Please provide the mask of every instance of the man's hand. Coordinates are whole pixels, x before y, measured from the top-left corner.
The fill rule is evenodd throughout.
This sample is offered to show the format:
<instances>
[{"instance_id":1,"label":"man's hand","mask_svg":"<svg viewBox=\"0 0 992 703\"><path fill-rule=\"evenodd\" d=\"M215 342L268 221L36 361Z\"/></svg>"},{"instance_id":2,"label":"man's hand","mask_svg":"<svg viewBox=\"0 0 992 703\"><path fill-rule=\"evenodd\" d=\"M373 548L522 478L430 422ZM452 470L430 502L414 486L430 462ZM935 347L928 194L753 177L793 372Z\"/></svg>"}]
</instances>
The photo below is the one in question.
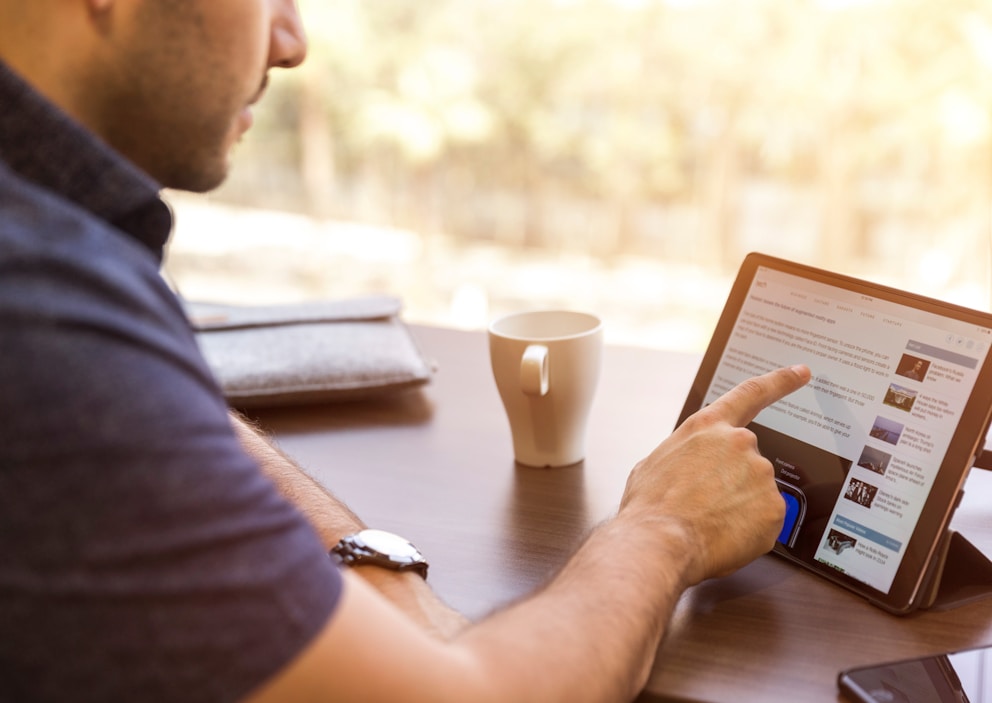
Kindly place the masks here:
<instances>
[{"instance_id":1,"label":"man's hand","mask_svg":"<svg viewBox=\"0 0 992 703\"><path fill-rule=\"evenodd\" d=\"M777 489L771 464L757 452L756 437L744 427L764 408L805 385L810 380L810 370L804 366L794 366L747 380L689 418L666 440L636 466L630 475L621 505L620 516L667 523L668 531L682 532L691 557L686 576L686 585L732 572L772 548L784 520L785 505Z\"/></svg>"}]
</instances>

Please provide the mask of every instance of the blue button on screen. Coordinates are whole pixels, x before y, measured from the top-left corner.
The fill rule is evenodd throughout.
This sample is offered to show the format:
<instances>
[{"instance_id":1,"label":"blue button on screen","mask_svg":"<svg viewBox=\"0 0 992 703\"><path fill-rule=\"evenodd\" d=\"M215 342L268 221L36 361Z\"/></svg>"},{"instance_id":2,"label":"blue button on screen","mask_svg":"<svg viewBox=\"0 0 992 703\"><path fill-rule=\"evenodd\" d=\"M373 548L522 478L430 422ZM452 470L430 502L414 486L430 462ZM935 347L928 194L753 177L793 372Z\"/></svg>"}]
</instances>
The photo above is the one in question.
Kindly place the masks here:
<instances>
[{"instance_id":1,"label":"blue button on screen","mask_svg":"<svg viewBox=\"0 0 992 703\"><path fill-rule=\"evenodd\" d=\"M800 507L798 499L794 496L786 493L781 493L786 503L786 513L783 527L778 538L778 542L787 545L794 529L799 515Z\"/></svg>"}]
</instances>

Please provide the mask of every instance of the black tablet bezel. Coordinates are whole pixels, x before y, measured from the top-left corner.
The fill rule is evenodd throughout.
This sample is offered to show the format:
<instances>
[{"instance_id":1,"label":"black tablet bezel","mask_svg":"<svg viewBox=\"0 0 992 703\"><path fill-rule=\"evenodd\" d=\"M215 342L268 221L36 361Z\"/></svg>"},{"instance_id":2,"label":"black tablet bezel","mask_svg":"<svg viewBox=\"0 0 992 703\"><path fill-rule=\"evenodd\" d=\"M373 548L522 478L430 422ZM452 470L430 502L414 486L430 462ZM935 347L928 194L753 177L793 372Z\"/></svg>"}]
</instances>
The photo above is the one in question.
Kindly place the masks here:
<instances>
[{"instance_id":1,"label":"black tablet bezel","mask_svg":"<svg viewBox=\"0 0 992 703\"><path fill-rule=\"evenodd\" d=\"M776 544L774 552L862 596L887 611L900 614L908 613L920 606L925 579L940 539L948 528L962 486L977 453L981 450L992 412L992 352L984 360L916 526L888 593L877 590L862 582L814 560L799 558L780 544ZM689 392L676 426L701 407L754 278L760 267L766 267L844 289L992 329L992 315L851 277L757 253L750 253L743 262ZM803 363L801 357L787 363Z\"/></svg>"}]
</instances>

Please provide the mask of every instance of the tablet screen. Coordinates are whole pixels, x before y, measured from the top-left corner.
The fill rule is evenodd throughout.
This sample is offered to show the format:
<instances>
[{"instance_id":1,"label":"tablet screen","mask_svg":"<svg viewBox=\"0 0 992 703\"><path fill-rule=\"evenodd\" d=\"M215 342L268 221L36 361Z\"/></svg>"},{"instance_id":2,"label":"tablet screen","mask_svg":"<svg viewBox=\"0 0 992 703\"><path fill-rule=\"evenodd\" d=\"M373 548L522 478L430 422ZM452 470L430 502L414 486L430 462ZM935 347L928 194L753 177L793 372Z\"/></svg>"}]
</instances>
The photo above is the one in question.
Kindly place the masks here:
<instances>
[{"instance_id":1,"label":"tablet screen","mask_svg":"<svg viewBox=\"0 0 992 703\"><path fill-rule=\"evenodd\" d=\"M908 607L930 555L951 514L954 501L988 424L989 404L973 398L980 380L988 387L988 359L992 335L992 317L893 290L753 254L746 260L682 415L711 402L744 379L781 366L804 362L812 370L812 380L806 387L761 412L750 426L762 454L771 461L788 510L776 550L897 610Z\"/></svg>"}]
</instances>

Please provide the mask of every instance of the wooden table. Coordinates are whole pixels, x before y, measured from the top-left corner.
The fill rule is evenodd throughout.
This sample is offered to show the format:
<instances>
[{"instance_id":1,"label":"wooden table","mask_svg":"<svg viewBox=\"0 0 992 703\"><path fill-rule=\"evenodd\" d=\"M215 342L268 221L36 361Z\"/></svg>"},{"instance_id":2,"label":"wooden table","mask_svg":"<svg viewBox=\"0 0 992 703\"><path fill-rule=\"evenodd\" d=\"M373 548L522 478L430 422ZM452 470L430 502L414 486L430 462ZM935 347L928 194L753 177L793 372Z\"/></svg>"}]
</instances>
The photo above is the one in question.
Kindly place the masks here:
<instances>
[{"instance_id":1,"label":"wooden table","mask_svg":"<svg viewBox=\"0 0 992 703\"><path fill-rule=\"evenodd\" d=\"M431 560L431 584L448 603L475 619L537 588L561 566L591 527L614 512L629 469L671 431L699 361L696 355L607 346L601 380L591 417L585 463L564 469L533 469L517 466L512 458L509 430L489 369L485 334L414 326L421 348L439 367L434 381L422 390L375 402L260 411L255 414L289 453L373 526L395 531L413 540ZM642 700L823 702L841 700L834 680L839 669L992 642L992 598L946 612L899 617L890 615L834 585L777 557L766 556L728 578L707 582L688 591L680 602ZM992 553L992 473L975 470L954 526L987 554Z\"/></svg>"}]
</instances>

